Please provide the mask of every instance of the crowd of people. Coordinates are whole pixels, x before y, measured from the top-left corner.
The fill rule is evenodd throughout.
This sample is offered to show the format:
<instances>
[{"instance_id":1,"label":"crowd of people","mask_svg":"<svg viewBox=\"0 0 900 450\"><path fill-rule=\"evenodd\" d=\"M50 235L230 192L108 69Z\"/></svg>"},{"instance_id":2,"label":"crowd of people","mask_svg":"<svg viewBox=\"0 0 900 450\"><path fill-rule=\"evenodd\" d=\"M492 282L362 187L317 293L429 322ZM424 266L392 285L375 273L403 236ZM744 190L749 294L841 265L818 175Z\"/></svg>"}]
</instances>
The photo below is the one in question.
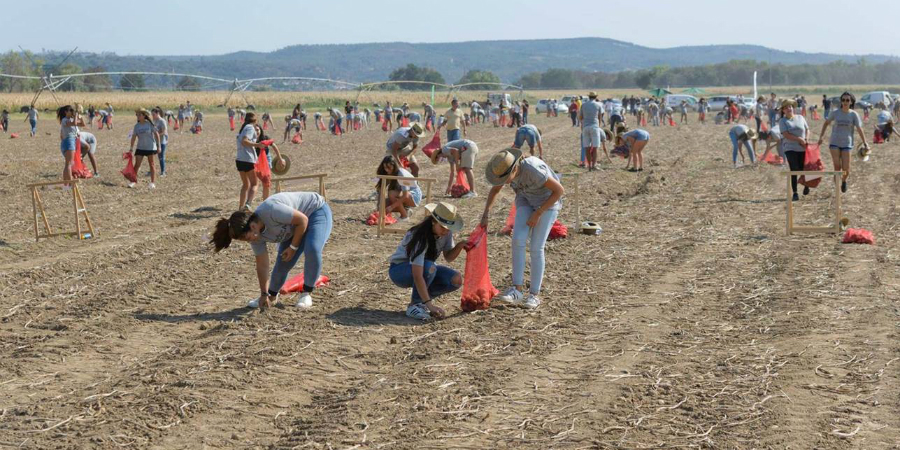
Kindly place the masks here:
<instances>
[{"instance_id":1,"label":"crowd of people","mask_svg":"<svg viewBox=\"0 0 900 450\"><path fill-rule=\"evenodd\" d=\"M342 108L327 108L328 126L320 112L314 112L315 129L338 135L367 129L372 115L387 134L384 154L377 159L376 175L401 178L379 181L374 190L378 197L385 182L385 212L407 221L415 208L424 207L426 219L410 228L388 260L390 280L397 286L412 290L406 314L417 319L444 318L445 312L432 300L460 288L463 282L461 273L436 263L440 256L452 263L465 247L458 237L465 223L454 205L445 201L422 205L423 193L416 180L422 170L416 154L428 132L446 136L446 143L426 154L432 165L448 163L447 195L461 176L469 186L462 199L479 197L475 169L480 146L468 137L468 127L486 123L515 129L512 146L489 156L484 175L488 189L479 225L487 227L496 196L508 185L515 194L515 210L511 246L512 282L497 300L530 308L538 308L545 264L544 247L561 208L564 191L557 173L545 161L542 131L528 122L529 102L501 100L497 106L470 101L465 107L455 97L442 115L425 102L422 115L407 104L365 107L347 101ZM211 241L217 253L236 240L249 242L254 252L260 292L247 306L265 308L278 300L279 291L301 254L305 254L303 285L296 306L308 309L322 266L322 251L332 229L332 212L323 197L316 193L290 192L269 195L269 185L256 175L260 165L285 172L291 163L265 131L275 126L268 111L258 120L255 111L227 107L230 130L237 132L235 163L241 184L237 211L217 222ZM594 91L585 96L574 96L568 108L569 119L579 130L582 168L597 170L601 149L607 163L616 155L628 160L624 169L636 173L644 170L644 152L652 136L642 125L674 124L674 111L680 113L679 123L687 123L689 110L697 110L699 123L705 123L710 104L703 97L693 106L685 100L670 106L665 98L624 97L622 101L600 100ZM780 99L773 92L768 99L760 96L750 108L742 98L728 99L716 122L727 123L734 167L757 162L756 143L763 140L767 145L760 159L768 161L774 148L791 171L804 170L806 151L813 141L807 115L818 111L808 106L802 96ZM169 126L183 130L186 122L194 133L201 133L203 114L188 101L173 112L158 108L136 110L129 145L136 173L147 158L150 190L157 186L156 160L160 176L165 176ZM817 142L821 147L830 128L828 146L834 170L843 172L841 190L847 192L852 150L858 141L867 154L869 146L853 94L844 91L837 106L823 95L824 118ZM108 103L102 108L67 105L58 109L60 149L64 159L63 180L72 180L76 150L89 159L95 176L100 176L96 161L97 135L84 130L89 127L112 129L113 107ZM302 142L308 115L299 102L285 119L282 141ZM900 135L893 127L893 117L887 107L878 104L875 140ZM34 136L40 114L31 106L25 115ZM270 272L266 243L276 243L278 257ZM794 201L799 200L797 177L790 177ZM531 254L529 283L525 282L526 256ZM263 187L262 201L253 207L260 182ZM0 124L7 131L9 114L4 109ZM127 185L136 187L137 179Z\"/></svg>"}]
</instances>

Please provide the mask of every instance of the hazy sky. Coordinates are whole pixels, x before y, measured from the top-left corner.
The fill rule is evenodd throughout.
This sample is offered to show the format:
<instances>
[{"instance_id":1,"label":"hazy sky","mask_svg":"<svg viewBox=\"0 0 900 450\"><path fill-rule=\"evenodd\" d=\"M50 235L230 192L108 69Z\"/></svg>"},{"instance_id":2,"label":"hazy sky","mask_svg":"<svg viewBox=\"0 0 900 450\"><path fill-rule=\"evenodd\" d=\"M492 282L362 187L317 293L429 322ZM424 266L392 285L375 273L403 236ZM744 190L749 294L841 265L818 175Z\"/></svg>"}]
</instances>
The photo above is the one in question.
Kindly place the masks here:
<instances>
[{"instance_id":1,"label":"hazy sky","mask_svg":"<svg viewBox=\"0 0 900 450\"><path fill-rule=\"evenodd\" d=\"M584 37L606 37L652 47L713 44L755 44L791 51L861 54L900 54L900 27L887 21L900 19L900 0L743 0L558 0L554 1L520 0L505 1L473 0L438 1L348 0L339 2L286 0L241 1L225 0L156 0L140 2L129 0L66 1L58 0L4 1L0 18L0 49L68 50L76 46L82 51L153 55L186 55L219 54L242 50L271 51L288 45L403 41L416 42Z\"/></svg>"}]
</instances>

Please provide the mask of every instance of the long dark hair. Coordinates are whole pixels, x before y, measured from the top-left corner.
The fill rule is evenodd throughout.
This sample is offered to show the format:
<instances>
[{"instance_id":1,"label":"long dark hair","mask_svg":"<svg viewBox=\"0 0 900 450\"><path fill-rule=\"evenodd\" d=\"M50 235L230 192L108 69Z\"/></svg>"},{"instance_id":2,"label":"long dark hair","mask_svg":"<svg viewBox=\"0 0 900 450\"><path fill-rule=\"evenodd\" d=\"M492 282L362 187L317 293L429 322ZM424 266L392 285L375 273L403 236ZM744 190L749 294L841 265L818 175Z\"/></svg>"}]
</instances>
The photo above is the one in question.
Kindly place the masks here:
<instances>
[{"instance_id":1,"label":"long dark hair","mask_svg":"<svg viewBox=\"0 0 900 450\"><path fill-rule=\"evenodd\" d=\"M241 236L249 230L250 223L257 219L256 214L245 211L235 211L228 219L222 218L217 221L215 227L213 234L210 239L209 243L214 246L214 251L217 253L223 249L228 248L233 240Z\"/></svg>"},{"instance_id":2,"label":"long dark hair","mask_svg":"<svg viewBox=\"0 0 900 450\"><path fill-rule=\"evenodd\" d=\"M376 174L378 175L399 176L399 168L397 164L394 160L392 156L385 156L379 164ZM388 182L387 186L388 190L400 190L399 184L397 180L387 180ZM394 167L394 173L388 173L384 168L386 163L391 163ZM382 181L386 181L379 178L378 182L376 184L376 190L380 190L381 184Z\"/></svg>"},{"instance_id":3,"label":"long dark hair","mask_svg":"<svg viewBox=\"0 0 900 450\"><path fill-rule=\"evenodd\" d=\"M849 96L851 100L850 108L848 109L853 110L855 107L856 100L854 95L853 94L848 92L845 92L840 95L839 100L843 98L845 96Z\"/></svg>"},{"instance_id":4,"label":"long dark hair","mask_svg":"<svg viewBox=\"0 0 900 450\"><path fill-rule=\"evenodd\" d=\"M435 261L438 253L436 239L433 229L434 219L430 214L427 218L417 225L408 230L412 235L407 245L406 250L407 257L411 260L423 252L425 252L424 260Z\"/></svg>"},{"instance_id":5,"label":"long dark hair","mask_svg":"<svg viewBox=\"0 0 900 450\"><path fill-rule=\"evenodd\" d=\"M249 112L244 116L244 121L240 127L239 130L238 134L242 133L243 129L248 125L252 124L256 122L256 116L254 112Z\"/></svg>"},{"instance_id":6,"label":"long dark hair","mask_svg":"<svg viewBox=\"0 0 900 450\"><path fill-rule=\"evenodd\" d=\"M74 108L70 105L66 105L59 108L58 107L57 114L57 118L60 123L64 117L65 118L67 113L70 111L74 111Z\"/></svg>"}]
</instances>

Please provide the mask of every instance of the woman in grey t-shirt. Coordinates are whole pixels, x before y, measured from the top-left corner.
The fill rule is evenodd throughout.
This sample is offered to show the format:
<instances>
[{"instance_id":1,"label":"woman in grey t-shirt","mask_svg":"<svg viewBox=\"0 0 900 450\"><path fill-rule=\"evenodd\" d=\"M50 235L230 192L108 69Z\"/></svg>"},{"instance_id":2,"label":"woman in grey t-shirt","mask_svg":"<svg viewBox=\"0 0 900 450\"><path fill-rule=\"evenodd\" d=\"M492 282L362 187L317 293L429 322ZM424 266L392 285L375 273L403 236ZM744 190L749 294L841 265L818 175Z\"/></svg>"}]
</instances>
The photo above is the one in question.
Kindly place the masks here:
<instances>
[{"instance_id":1,"label":"woman in grey t-shirt","mask_svg":"<svg viewBox=\"0 0 900 450\"><path fill-rule=\"evenodd\" d=\"M809 127L804 117L794 113L795 101L790 99L784 99L781 104L781 108L782 117L778 122L778 126L780 130L782 138L782 149L791 171L802 171L804 167ZM791 183L794 201L800 200L797 191L797 183L798 177L795 175L791 175ZM804 189L804 195L809 193L808 187Z\"/></svg>"},{"instance_id":2,"label":"woman in grey t-shirt","mask_svg":"<svg viewBox=\"0 0 900 450\"><path fill-rule=\"evenodd\" d=\"M512 238L512 286L497 299L533 309L541 304L539 296L545 264L544 257L544 246L561 207L560 199L565 192L555 172L543 161L536 157L524 157L519 149L509 148L494 155L488 163L485 174L488 182L493 186L488 194L480 224L487 227L490 210L496 197L505 185L509 184L516 194L515 201L516 212ZM530 289L528 294L524 295L525 285L524 280L526 245L530 235L531 264Z\"/></svg>"},{"instance_id":3,"label":"woman in grey t-shirt","mask_svg":"<svg viewBox=\"0 0 900 450\"><path fill-rule=\"evenodd\" d=\"M216 252L228 247L234 239L249 242L254 252L260 295L249 302L248 307L255 308L259 307L266 308L276 301L289 273L297 263L301 255L305 255L303 274L303 286L296 305L299 309L312 307L311 295L322 272L322 252L333 226L331 209L320 194L309 192L286 192L273 195L260 204L252 214L245 210L236 211L227 219L218 219L210 241ZM269 277L269 261L267 243L278 244L276 261Z\"/></svg>"},{"instance_id":4,"label":"woman in grey t-shirt","mask_svg":"<svg viewBox=\"0 0 900 450\"><path fill-rule=\"evenodd\" d=\"M144 157L147 157L150 170L151 181L148 188L155 189L156 171L153 158L157 155L161 144L160 136L155 126L152 121L151 114L147 109L140 109L135 111L137 122L133 127L129 152L136 155L134 164L135 172L139 174L139 169ZM131 182L128 187L133 188L137 183Z\"/></svg>"},{"instance_id":5,"label":"woman in grey t-shirt","mask_svg":"<svg viewBox=\"0 0 900 450\"><path fill-rule=\"evenodd\" d=\"M236 138L237 150L235 159L236 163L236 168L240 175L242 186L240 193L239 209L249 210L257 189L258 183L258 178L256 177L255 166L258 160L257 150L266 146L262 143L258 142L259 131L256 125L256 117L254 112L248 112L244 121L240 127L239 132Z\"/></svg>"},{"instance_id":6,"label":"woman in grey t-shirt","mask_svg":"<svg viewBox=\"0 0 900 450\"><path fill-rule=\"evenodd\" d=\"M861 121L859 116L853 109L855 105L855 98L850 92L844 92L840 98L840 108L830 113L823 125L818 143L821 147L828 125L834 123L829 144L829 148L835 171L843 171L841 189L845 193L847 189L847 181L850 171L850 157L853 146L853 132L857 131L865 147L868 147L864 133L861 127Z\"/></svg>"}]
</instances>

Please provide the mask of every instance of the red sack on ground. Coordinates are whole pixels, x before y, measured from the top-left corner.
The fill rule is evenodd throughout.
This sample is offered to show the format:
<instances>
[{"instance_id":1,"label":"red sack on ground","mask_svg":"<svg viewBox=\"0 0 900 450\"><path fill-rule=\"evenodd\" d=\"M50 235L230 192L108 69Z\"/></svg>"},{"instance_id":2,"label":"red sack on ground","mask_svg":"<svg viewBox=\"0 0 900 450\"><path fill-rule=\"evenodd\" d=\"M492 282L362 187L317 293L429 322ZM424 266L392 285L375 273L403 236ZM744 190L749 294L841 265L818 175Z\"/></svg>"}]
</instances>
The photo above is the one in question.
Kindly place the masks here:
<instances>
[{"instance_id":1,"label":"red sack on ground","mask_svg":"<svg viewBox=\"0 0 900 450\"><path fill-rule=\"evenodd\" d=\"M382 123L382 130L386 132L388 131L388 121L386 120L385 119Z\"/></svg>"},{"instance_id":2,"label":"red sack on ground","mask_svg":"<svg viewBox=\"0 0 900 450\"><path fill-rule=\"evenodd\" d=\"M229 120L230 130L233 131L235 130L234 117L229 117Z\"/></svg>"},{"instance_id":3,"label":"red sack on ground","mask_svg":"<svg viewBox=\"0 0 900 450\"><path fill-rule=\"evenodd\" d=\"M11 133L10 135L10 139L15 139L19 137L19 134L17 133Z\"/></svg>"},{"instance_id":4,"label":"red sack on ground","mask_svg":"<svg viewBox=\"0 0 900 450\"><path fill-rule=\"evenodd\" d=\"M460 198L464 195L468 193L471 189L467 181L467 178L463 170L457 170L456 182L451 186L451 196L454 198Z\"/></svg>"},{"instance_id":5,"label":"red sack on ground","mask_svg":"<svg viewBox=\"0 0 900 450\"><path fill-rule=\"evenodd\" d=\"M133 163L133 155L129 152L123 152L123 159L127 160L126 166L121 172L126 179L131 182L137 182L137 175Z\"/></svg>"},{"instance_id":6,"label":"red sack on ground","mask_svg":"<svg viewBox=\"0 0 900 450\"><path fill-rule=\"evenodd\" d=\"M284 295L290 293L299 292L302 290L304 282L304 274L301 273L289 279L285 283L279 291L279 294ZM330 281L329 277L321 274L316 281L314 287L318 288L320 287L327 286Z\"/></svg>"},{"instance_id":7,"label":"red sack on ground","mask_svg":"<svg viewBox=\"0 0 900 450\"><path fill-rule=\"evenodd\" d=\"M326 127L322 121L318 122L318 127L320 131L326 131Z\"/></svg>"},{"instance_id":8,"label":"red sack on ground","mask_svg":"<svg viewBox=\"0 0 900 450\"><path fill-rule=\"evenodd\" d=\"M300 144L303 142L299 133L295 133L291 140L291 143L296 144Z\"/></svg>"},{"instance_id":9,"label":"red sack on ground","mask_svg":"<svg viewBox=\"0 0 900 450\"><path fill-rule=\"evenodd\" d=\"M430 119L429 121L426 121L425 127L426 131L432 131L432 127Z\"/></svg>"},{"instance_id":10,"label":"red sack on ground","mask_svg":"<svg viewBox=\"0 0 900 450\"><path fill-rule=\"evenodd\" d=\"M871 231L865 229L857 228L848 228L843 236L842 243L854 243L874 245L875 243L874 237Z\"/></svg>"},{"instance_id":11,"label":"red sack on ground","mask_svg":"<svg viewBox=\"0 0 900 450\"><path fill-rule=\"evenodd\" d=\"M763 157L765 158L761 158L761 161L766 162L773 165L780 165L784 163L784 159L779 155L774 152L770 152Z\"/></svg>"},{"instance_id":12,"label":"red sack on ground","mask_svg":"<svg viewBox=\"0 0 900 450\"><path fill-rule=\"evenodd\" d=\"M488 309L492 298L496 296L499 292L493 285L490 278L487 245L487 229L479 224L469 237L465 248L467 252L461 301L461 310L468 312Z\"/></svg>"},{"instance_id":13,"label":"red sack on ground","mask_svg":"<svg viewBox=\"0 0 900 450\"><path fill-rule=\"evenodd\" d=\"M669 117L669 125L672 126L676 126L676 125L672 117Z\"/></svg>"},{"instance_id":14,"label":"red sack on ground","mask_svg":"<svg viewBox=\"0 0 900 450\"><path fill-rule=\"evenodd\" d=\"M374 211L367 217L366 224L370 226L375 226L378 222L379 215L378 211ZM387 214L384 221L384 225L389 225L393 224L397 222L397 218L394 218L392 214Z\"/></svg>"},{"instance_id":15,"label":"red sack on ground","mask_svg":"<svg viewBox=\"0 0 900 450\"><path fill-rule=\"evenodd\" d=\"M819 114L818 114L817 110L813 110L813 119L816 120L820 120Z\"/></svg>"},{"instance_id":16,"label":"red sack on ground","mask_svg":"<svg viewBox=\"0 0 900 450\"><path fill-rule=\"evenodd\" d=\"M874 132L873 141L874 144L880 144L884 142L884 140L881 132L876 128Z\"/></svg>"},{"instance_id":17,"label":"red sack on ground","mask_svg":"<svg viewBox=\"0 0 900 450\"><path fill-rule=\"evenodd\" d=\"M173 124L173 129L175 130L179 130L179 125L178 121L175 121L174 126Z\"/></svg>"},{"instance_id":18,"label":"red sack on ground","mask_svg":"<svg viewBox=\"0 0 900 450\"><path fill-rule=\"evenodd\" d=\"M513 204L508 215L505 226L501 228L500 233L505 235L509 235L512 231L514 226L515 221L516 209L515 204Z\"/></svg>"},{"instance_id":19,"label":"red sack on ground","mask_svg":"<svg viewBox=\"0 0 900 450\"><path fill-rule=\"evenodd\" d=\"M334 126L334 134L338 136L342 135L342 133L341 126L337 123L335 123Z\"/></svg>"},{"instance_id":20,"label":"red sack on ground","mask_svg":"<svg viewBox=\"0 0 900 450\"><path fill-rule=\"evenodd\" d=\"M441 148L441 140L439 134L435 134L431 141L422 148L423 153L430 158L433 152Z\"/></svg>"},{"instance_id":21,"label":"red sack on ground","mask_svg":"<svg viewBox=\"0 0 900 450\"><path fill-rule=\"evenodd\" d=\"M263 122L262 129L263 130L268 130L268 122ZM232 127L232 131L234 130Z\"/></svg>"},{"instance_id":22,"label":"red sack on ground","mask_svg":"<svg viewBox=\"0 0 900 450\"><path fill-rule=\"evenodd\" d=\"M641 121L641 126L647 126L647 122L646 117L642 116Z\"/></svg>"},{"instance_id":23,"label":"red sack on ground","mask_svg":"<svg viewBox=\"0 0 900 450\"><path fill-rule=\"evenodd\" d=\"M87 169L83 162L81 155L81 143L80 138L76 137L76 148L74 154L74 160L72 170L72 176L75 178L88 179L92 177L93 173Z\"/></svg>"},{"instance_id":24,"label":"red sack on ground","mask_svg":"<svg viewBox=\"0 0 900 450\"><path fill-rule=\"evenodd\" d=\"M260 153L258 156L258 160L255 165L255 172L258 179L262 182L263 186L270 187L271 185L271 170L269 166L267 154L267 147L260 149Z\"/></svg>"},{"instance_id":25,"label":"red sack on ground","mask_svg":"<svg viewBox=\"0 0 900 450\"><path fill-rule=\"evenodd\" d=\"M809 171L824 171L824 163L821 161L819 145L808 145L805 153L804 170ZM817 187L821 181L821 176L801 176L797 181L807 187L813 188Z\"/></svg>"},{"instance_id":26,"label":"red sack on ground","mask_svg":"<svg viewBox=\"0 0 900 450\"><path fill-rule=\"evenodd\" d=\"M409 120L407 117L403 117L402 120L402 127L408 127L409 125Z\"/></svg>"},{"instance_id":27,"label":"red sack on ground","mask_svg":"<svg viewBox=\"0 0 900 450\"><path fill-rule=\"evenodd\" d=\"M550 234L549 232L548 240L558 239L563 238L567 238L568 234L567 227L563 224L557 219L551 227Z\"/></svg>"}]
</instances>

